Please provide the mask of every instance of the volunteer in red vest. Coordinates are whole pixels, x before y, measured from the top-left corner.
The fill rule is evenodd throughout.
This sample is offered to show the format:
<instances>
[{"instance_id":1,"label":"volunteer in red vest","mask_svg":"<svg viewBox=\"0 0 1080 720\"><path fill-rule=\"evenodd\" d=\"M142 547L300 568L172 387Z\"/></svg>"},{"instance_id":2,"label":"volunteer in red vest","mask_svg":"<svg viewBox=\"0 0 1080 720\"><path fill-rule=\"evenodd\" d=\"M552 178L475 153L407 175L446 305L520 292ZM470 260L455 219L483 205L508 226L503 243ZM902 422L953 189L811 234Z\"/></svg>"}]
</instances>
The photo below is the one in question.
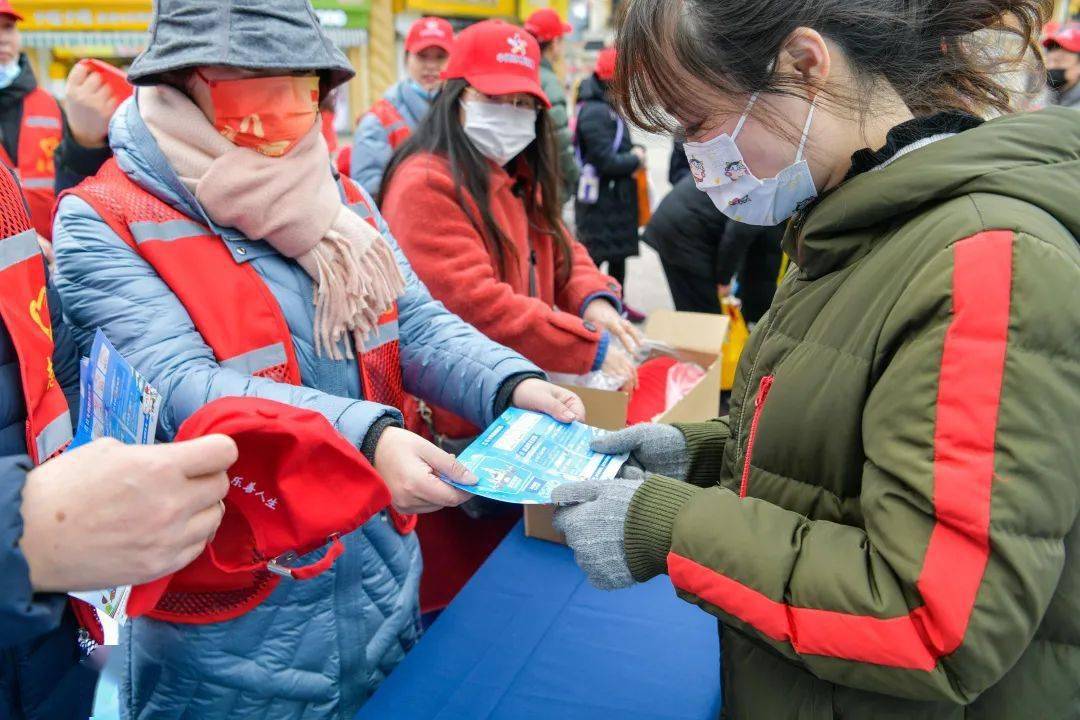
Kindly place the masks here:
<instances>
[{"instance_id":1,"label":"volunteer in red vest","mask_svg":"<svg viewBox=\"0 0 1080 720\"><path fill-rule=\"evenodd\" d=\"M453 38L453 27L444 18L422 17L411 25L405 43L405 66L407 77L393 85L359 120L347 173L373 196L378 194L384 170L394 152L418 125L427 112L441 84L440 73L446 67Z\"/></svg>"},{"instance_id":2,"label":"volunteer in red vest","mask_svg":"<svg viewBox=\"0 0 1080 720\"><path fill-rule=\"evenodd\" d=\"M547 99L539 84L540 51L534 37L515 25L493 20L475 24L458 35L444 76L445 84L428 115L389 165L379 205L418 275L437 299L493 340L510 346L546 370L578 374L601 370L633 384L635 368L623 345L636 346L637 332L620 317L620 286L597 270L584 248L574 240L560 220L559 181ZM476 425L440 407L418 409L409 416L414 426L452 448L478 432ZM483 551L447 586L450 597L484 556ZM457 553L457 545L445 541L426 545L428 551L435 547ZM428 562L429 574L447 564ZM461 531L470 535L479 531L469 528Z\"/></svg>"},{"instance_id":3,"label":"volunteer in red vest","mask_svg":"<svg viewBox=\"0 0 1080 720\"><path fill-rule=\"evenodd\" d=\"M55 197L53 157L61 138L62 116L58 103L50 94L39 86L26 56L22 51L21 37L16 24L24 18L6 0L0 0L0 161L16 171L27 200L34 229L46 239L51 238L51 215Z\"/></svg>"},{"instance_id":4,"label":"volunteer in red vest","mask_svg":"<svg viewBox=\"0 0 1080 720\"><path fill-rule=\"evenodd\" d=\"M181 568L199 554L221 519L221 500L228 486L223 471L235 457L233 442L220 436L186 445L130 448L103 440L58 456L72 439L72 416L78 405L79 358L69 329L62 321L58 297L49 282L37 239L12 170L0 169L0 541L0 717L39 720L89 717L97 678L95 659L86 657L104 637L88 605L73 605L65 593L148 581Z\"/></svg>"},{"instance_id":5,"label":"volunteer in red vest","mask_svg":"<svg viewBox=\"0 0 1080 720\"><path fill-rule=\"evenodd\" d=\"M348 178L335 179L317 119L318 99L353 76L352 67L322 31L307 0L283 0L272 5L215 0L161 0L156 3L151 44L129 69L138 90L116 113L108 131L114 158L96 175L60 199L54 242L66 311L83 348L99 327L163 395L160 436L170 440L188 417L215 398L253 395L321 413L350 445L366 455L388 488L391 504L341 541L345 551L321 576L302 581L285 579L255 608L247 604L252 587L209 586L195 598L166 594L175 622L139 617L124 638L127 712L133 717L266 718L349 718L419 638L417 590L421 566L414 514L460 504L469 496L439 478L471 479L453 457L401 426L406 391L485 426L511 404L568 419L584 415L579 398L546 382L534 364L480 334L432 298L405 260L369 196ZM312 563L322 548L297 559L298 566ZM255 570L247 579L260 583L269 573Z\"/></svg>"}]
</instances>

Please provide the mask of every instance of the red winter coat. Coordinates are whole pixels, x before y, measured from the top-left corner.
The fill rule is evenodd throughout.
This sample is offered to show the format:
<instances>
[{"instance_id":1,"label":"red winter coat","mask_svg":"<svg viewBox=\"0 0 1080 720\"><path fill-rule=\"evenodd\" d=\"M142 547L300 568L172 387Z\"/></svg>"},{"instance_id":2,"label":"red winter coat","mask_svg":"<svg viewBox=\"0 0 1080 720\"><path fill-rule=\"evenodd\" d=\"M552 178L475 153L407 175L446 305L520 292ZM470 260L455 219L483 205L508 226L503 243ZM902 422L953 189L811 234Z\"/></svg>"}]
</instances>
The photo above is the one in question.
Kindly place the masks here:
<instances>
[{"instance_id":1,"label":"red winter coat","mask_svg":"<svg viewBox=\"0 0 1080 720\"><path fill-rule=\"evenodd\" d=\"M381 211L412 266L436 299L495 341L517 351L541 367L554 372L582 374L594 368L602 334L579 317L587 302L597 297L607 297L618 303L620 285L597 269L584 247L574 240L571 276L564 282L558 282L556 248L553 238L529 225L523 201L512 193L514 179L501 168L490 163L490 208L495 221L514 242L520 262L502 279L481 235L456 197L454 182L447 160L433 155L416 155L405 162L396 172L389 187L385 189ZM478 430L447 412L435 409L435 422L438 432L449 437L468 437ZM529 251L535 252L538 297L529 297Z\"/></svg>"}]
</instances>

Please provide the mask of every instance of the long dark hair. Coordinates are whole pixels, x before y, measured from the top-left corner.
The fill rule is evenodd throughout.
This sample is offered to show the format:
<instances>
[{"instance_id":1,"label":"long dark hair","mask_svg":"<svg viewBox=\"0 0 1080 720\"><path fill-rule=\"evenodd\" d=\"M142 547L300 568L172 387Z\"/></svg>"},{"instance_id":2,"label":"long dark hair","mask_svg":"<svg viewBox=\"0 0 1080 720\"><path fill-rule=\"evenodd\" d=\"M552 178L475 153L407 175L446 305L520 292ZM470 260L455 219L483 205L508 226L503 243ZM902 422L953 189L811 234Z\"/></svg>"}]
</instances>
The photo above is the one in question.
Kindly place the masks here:
<instances>
[{"instance_id":1,"label":"long dark hair","mask_svg":"<svg viewBox=\"0 0 1080 720\"><path fill-rule=\"evenodd\" d=\"M377 202L381 205L396 172L407 159L418 153L434 154L448 159L454 181L457 200L484 241L503 279L521 261L512 241L493 219L489 201L489 162L468 139L460 120L460 98L468 84L464 79L450 79L432 102L430 110L407 141L393 155L384 173ZM568 279L571 269L571 245L561 221L559 197L560 167L553 133L547 111L542 109L537 116L536 139L511 162L525 165L514 191L523 200L531 227L553 236L559 266L556 271L560 280Z\"/></svg>"},{"instance_id":2,"label":"long dark hair","mask_svg":"<svg viewBox=\"0 0 1080 720\"><path fill-rule=\"evenodd\" d=\"M821 101L865 117L875 109L869 103L879 82L889 84L916 117L950 109L975 113L1010 112L1013 94L1003 75L1016 72L1025 59L1032 60L1030 72L1042 72L1038 41L1041 28L1051 15L1054 0L745 0L736 3L711 0L637 0L623 4L617 31L618 57L614 93L624 115L644 129L673 131L679 120L702 121L714 113L732 110L714 107L716 90L724 94L770 93L806 96L805 81L781 76L771 66L789 35L799 27L810 27L842 48L854 73L855 86L845 92L835 87L814 87ZM1016 44L1011 52L1003 48L1000 40L1011 36Z\"/></svg>"}]
</instances>

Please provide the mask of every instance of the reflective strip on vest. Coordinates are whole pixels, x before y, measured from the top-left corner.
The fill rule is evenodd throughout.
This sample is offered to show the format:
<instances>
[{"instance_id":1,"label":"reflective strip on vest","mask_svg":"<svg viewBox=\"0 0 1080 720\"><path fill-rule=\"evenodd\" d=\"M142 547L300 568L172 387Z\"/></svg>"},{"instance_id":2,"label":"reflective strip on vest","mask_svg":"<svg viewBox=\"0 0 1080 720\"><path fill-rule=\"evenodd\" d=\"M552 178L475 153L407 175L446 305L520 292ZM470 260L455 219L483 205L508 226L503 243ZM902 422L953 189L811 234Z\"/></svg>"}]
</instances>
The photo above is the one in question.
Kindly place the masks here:
<instances>
[{"instance_id":1,"label":"reflective strip on vest","mask_svg":"<svg viewBox=\"0 0 1080 720\"><path fill-rule=\"evenodd\" d=\"M39 433L35 439L39 463L48 459L65 447L73 439L73 432L70 417L67 413L63 413L52 421Z\"/></svg>"},{"instance_id":2,"label":"reflective strip on vest","mask_svg":"<svg viewBox=\"0 0 1080 720\"><path fill-rule=\"evenodd\" d=\"M59 120L55 117L43 116L38 115L36 116L28 116L24 118L24 124L28 127L35 127L56 129L60 129L61 125Z\"/></svg>"},{"instance_id":3,"label":"reflective strip on vest","mask_svg":"<svg viewBox=\"0 0 1080 720\"><path fill-rule=\"evenodd\" d=\"M362 201L350 204L347 207L362 219L369 220L373 217L371 210L367 203L361 200Z\"/></svg>"},{"instance_id":4,"label":"reflective strip on vest","mask_svg":"<svg viewBox=\"0 0 1080 720\"><path fill-rule=\"evenodd\" d=\"M38 255L41 251L37 238L36 230L29 229L0 242L0 272L10 267Z\"/></svg>"},{"instance_id":5,"label":"reflective strip on vest","mask_svg":"<svg viewBox=\"0 0 1080 720\"><path fill-rule=\"evenodd\" d=\"M287 363L287 356L284 344L279 343L268 346L262 347L225 360L220 363L222 367L234 370L245 375L253 375L266 369Z\"/></svg>"},{"instance_id":6,"label":"reflective strip on vest","mask_svg":"<svg viewBox=\"0 0 1080 720\"><path fill-rule=\"evenodd\" d=\"M399 321L396 319L389 322L379 325L364 342L363 352L369 352L399 339Z\"/></svg>"},{"instance_id":7,"label":"reflective strip on vest","mask_svg":"<svg viewBox=\"0 0 1080 720\"><path fill-rule=\"evenodd\" d=\"M209 229L205 226L189 220L177 219L163 222L142 221L130 223L129 229L137 244L152 241L173 241L186 238L206 235L210 233Z\"/></svg>"},{"instance_id":8,"label":"reflective strip on vest","mask_svg":"<svg viewBox=\"0 0 1080 720\"><path fill-rule=\"evenodd\" d=\"M53 189L55 182L53 177L46 177L44 178L31 178L23 179L21 183L24 189Z\"/></svg>"}]
</instances>

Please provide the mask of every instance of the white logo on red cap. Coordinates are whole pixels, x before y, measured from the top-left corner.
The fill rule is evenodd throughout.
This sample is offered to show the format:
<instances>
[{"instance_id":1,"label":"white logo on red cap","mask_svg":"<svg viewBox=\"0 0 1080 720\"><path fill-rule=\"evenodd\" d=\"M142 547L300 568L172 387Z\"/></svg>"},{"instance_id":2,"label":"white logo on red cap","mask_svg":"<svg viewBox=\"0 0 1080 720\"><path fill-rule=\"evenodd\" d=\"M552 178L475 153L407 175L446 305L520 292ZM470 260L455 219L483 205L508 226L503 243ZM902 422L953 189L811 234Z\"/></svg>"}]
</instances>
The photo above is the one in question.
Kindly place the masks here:
<instances>
[{"instance_id":1,"label":"white logo on red cap","mask_svg":"<svg viewBox=\"0 0 1080 720\"><path fill-rule=\"evenodd\" d=\"M511 52L517 55L523 56L527 55L527 44L524 38L517 34L507 39L507 41L511 48Z\"/></svg>"},{"instance_id":2,"label":"white logo on red cap","mask_svg":"<svg viewBox=\"0 0 1080 720\"><path fill-rule=\"evenodd\" d=\"M528 46L526 41L520 34L516 33L512 36L507 38L507 42L510 47L510 53L500 53L496 55L497 62L502 63L521 65L529 69L535 69L535 62L532 58L528 57Z\"/></svg>"},{"instance_id":3,"label":"white logo on red cap","mask_svg":"<svg viewBox=\"0 0 1080 720\"><path fill-rule=\"evenodd\" d=\"M445 38L445 34L438 21L436 20L427 20L419 33L420 37L434 37Z\"/></svg>"}]
</instances>

